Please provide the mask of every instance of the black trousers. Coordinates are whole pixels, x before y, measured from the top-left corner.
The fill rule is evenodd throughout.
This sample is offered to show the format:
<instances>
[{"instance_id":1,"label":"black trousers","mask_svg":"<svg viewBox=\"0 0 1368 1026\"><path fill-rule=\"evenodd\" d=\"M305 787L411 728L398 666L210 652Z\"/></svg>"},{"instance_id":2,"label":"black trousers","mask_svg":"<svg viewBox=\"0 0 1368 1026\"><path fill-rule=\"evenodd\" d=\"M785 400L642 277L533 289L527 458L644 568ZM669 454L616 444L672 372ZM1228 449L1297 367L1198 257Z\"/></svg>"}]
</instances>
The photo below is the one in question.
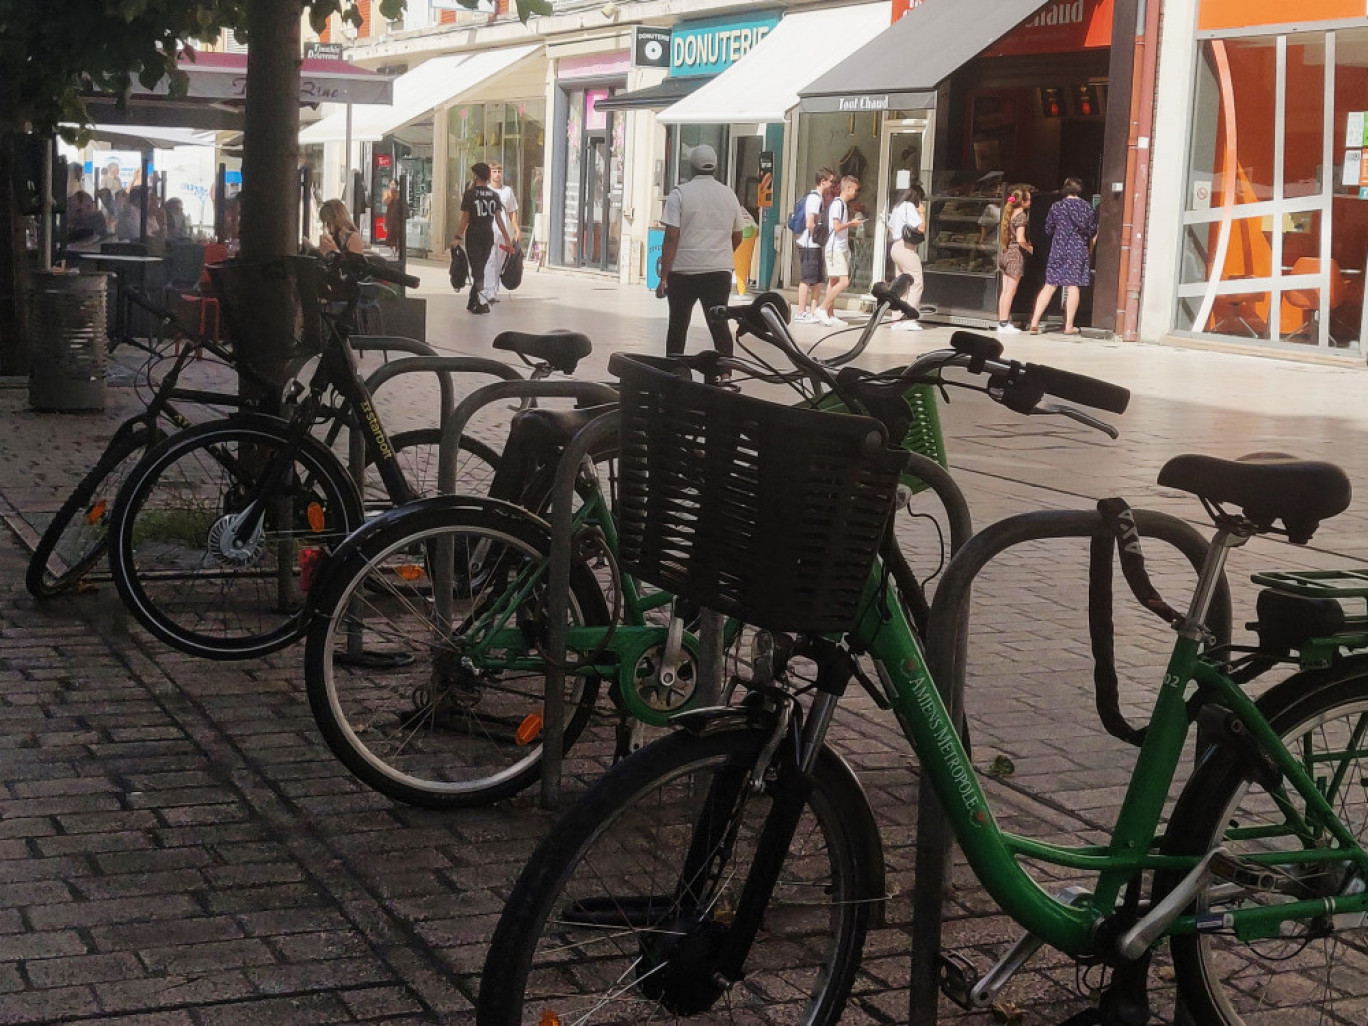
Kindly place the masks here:
<instances>
[{"instance_id":1,"label":"black trousers","mask_svg":"<svg viewBox=\"0 0 1368 1026\"><path fill-rule=\"evenodd\" d=\"M467 309L473 309L483 302L481 291L484 285L486 267L494 247L494 236L492 232L486 235L468 230L465 241L467 255L470 265L471 293Z\"/></svg>"},{"instance_id":2,"label":"black trousers","mask_svg":"<svg viewBox=\"0 0 1368 1026\"><path fill-rule=\"evenodd\" d=\"M669 323L666 341L666 355L683 355L693 304L702 301L705 316L715 349L723 356L730 357L734 352L732 335L726 321L712 319L708 314L712 307L726 305L729 296L732 276L730 271L690 273L673 272L668 276L666 294L669 307Z\"/></svg>"}]
</instances>

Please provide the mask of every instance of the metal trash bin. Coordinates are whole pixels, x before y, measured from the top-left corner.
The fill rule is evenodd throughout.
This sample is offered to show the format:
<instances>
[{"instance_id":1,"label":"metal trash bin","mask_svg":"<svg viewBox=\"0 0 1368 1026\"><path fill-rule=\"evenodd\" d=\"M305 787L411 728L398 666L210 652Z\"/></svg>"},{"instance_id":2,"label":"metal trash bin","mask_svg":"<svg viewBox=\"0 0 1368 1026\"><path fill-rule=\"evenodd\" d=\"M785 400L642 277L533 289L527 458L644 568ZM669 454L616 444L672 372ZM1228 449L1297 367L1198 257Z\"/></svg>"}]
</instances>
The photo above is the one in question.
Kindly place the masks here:
<instances>
[{"instance_id":1,"label":"metal trash bin","mask_svg":"<svg viewBox=\"0 0 1368 1026\"><path fill-rule=\"evenodd\" d=\"M59 271L33 271L29 277L29 323L31 339L29 397L31 408L41 411L102 411L106 408L107 332L106 326L107 276L103 274L78 275Z\"/></svg>"}]
</instances>

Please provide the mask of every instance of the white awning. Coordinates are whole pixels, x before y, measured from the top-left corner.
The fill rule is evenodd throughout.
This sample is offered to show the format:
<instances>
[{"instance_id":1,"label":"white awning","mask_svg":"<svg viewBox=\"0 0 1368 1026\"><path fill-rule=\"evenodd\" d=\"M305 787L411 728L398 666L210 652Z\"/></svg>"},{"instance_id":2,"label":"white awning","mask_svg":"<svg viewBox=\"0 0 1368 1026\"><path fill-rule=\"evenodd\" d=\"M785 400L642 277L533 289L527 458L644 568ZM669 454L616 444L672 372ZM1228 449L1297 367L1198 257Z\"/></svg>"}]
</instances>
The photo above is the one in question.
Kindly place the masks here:
<instances>
[{"instance_id":1,"label":"white awning","mask_svg":"<svg viewBox=\"0 0 1368 1026\"><path fill-rule=\"evenodd\" d=\"M88 135L91 140L105 142L114 147L131 150L164 150L184 146L212 147L216 145L216 133L187 129L153 126L96 124L87 128ZM81 126L73 124L62 126L77 129Z\"/></svg>"},{"instance_id":2,"label":"white awning","mask_svg":"<svg viewBox=\"0 0 1368 1026\"><path fill-rule=\"evenodd\" d=\"M741 59L696 92L661 112L656 119L664 123L706 124L775 123L784 121L789 110L798 104L798 91L887 28L891 18L891 4L887 1L789 14Z\"/></svg>"},{"instance_id":3,"label":"white awning","mask_svg":"<svg viewBox=\"0 0 1368 1026\"><path fill-rule=\"evenodd\" d=\"M436 57L395 79L392 106L358 105L352 109L352 141L377 141L426 116L436 109L504 71L536 50L539 44ZM344 141L346 136L346 111L338 111L302 130L299 138L302 145Z\"/></svg>"}]
</instances>

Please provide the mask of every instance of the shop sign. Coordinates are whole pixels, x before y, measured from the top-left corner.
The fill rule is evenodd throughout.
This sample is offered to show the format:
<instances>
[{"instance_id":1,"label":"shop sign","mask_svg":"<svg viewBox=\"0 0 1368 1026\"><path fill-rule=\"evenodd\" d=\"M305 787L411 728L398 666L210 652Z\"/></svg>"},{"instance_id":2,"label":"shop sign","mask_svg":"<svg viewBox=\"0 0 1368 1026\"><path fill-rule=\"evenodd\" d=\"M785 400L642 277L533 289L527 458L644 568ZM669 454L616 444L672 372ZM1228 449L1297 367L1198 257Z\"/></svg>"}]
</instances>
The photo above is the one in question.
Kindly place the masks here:
<instances>
[{"instance_id":1,"label":"shop sign","mask_svg":"<svg viewBox=\"0 0 1368 1026\"><path fill-rule=\"evenodd\" d=\"M780 12L771 11L741 19L726 17L677 24L672 31L670 68L672 77L713 76L720 73L740 59L764 38L780 20Z\"/></svg>"},{"instance_id":2,"label":"shop sign","mask_svg":"<svg viewBox=\"0 0 1368 1026\"><path fill-rule=\"evenodd\" d=\"M1198 31L1203 32L1244 28L1252 26L1294 24L1302 26L1321 21L1343 21L1368 17L1368 4L1363 0L1303 0L1295 4L1289 4L1284 0L1200 0L1198 16Z\"/></svg>"},{"instance_id":3,"label":"shop sign","mask_svg":"<svg viewBox=\"0 0 1368 1026\"><path fill-rule=\"evenodd\" d=\"M905 15L923 4L926 0L893 0L891 7L892 9L892 22L895 23Z\"/></svg>"},{"instance_id":4,"label":"shop sign","mask_svg":"<svg viewBox=\"0 0 1368 1026\"><path fill-rule=\"evenodd\" d=\"M343 60L343 43L305 42L303 55L305 59L339 61Z\"/></svg>"},{"instance_id":5,"label":"shop sign","mask_svg":"<svg viewBox=\"0 0 1368 1026\"><path fill-rule=\"evenodd\" d=\"M838 98L838 111L843 112L886 111L891 108L891 99L889 94L865 94L841 97Z\"/></svg>"},{"instance_id":6,"label":"shop sign","mask_svg":"<svg viewBox=\"0 0 1368 1026\"><path fill-rule=\"evenodd\" d=\"M672 30L636 25L633 29L632 63L633 67L669 68L671 63L671 44Z\"/></svg>"},{"instance_id":7,"label":"shop sign","mask_svg":"<svg viewBox=\"0 0 1368 1026\"><path fill-rule=\"evenodd\" d=\"M1089 49L1109 47L1111 43L1114 0L1056 0L1043 5L1034 17L1024 22L995 45L984 51L983 56L992 57L1071 52Z\"/></svg>"}]
</instances>

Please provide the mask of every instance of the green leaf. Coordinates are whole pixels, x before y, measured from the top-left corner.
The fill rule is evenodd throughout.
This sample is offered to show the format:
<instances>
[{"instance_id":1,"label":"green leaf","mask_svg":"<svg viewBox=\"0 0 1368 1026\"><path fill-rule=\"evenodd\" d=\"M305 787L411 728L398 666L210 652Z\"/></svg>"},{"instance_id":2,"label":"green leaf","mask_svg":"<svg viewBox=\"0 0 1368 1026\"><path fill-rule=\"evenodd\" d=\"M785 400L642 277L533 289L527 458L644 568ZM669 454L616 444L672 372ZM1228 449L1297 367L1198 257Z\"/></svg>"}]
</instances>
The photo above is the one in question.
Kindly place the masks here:
<instances>
[{"instance_id":1,"label":"green leaf","mask_svg":"<svg viewBox=\"0 0 1368 1026\"><path fill-rule=\"evenodd\" d=\"M1011 776L1015 771L1015 766L1012 760L1005 755L998 755L992 761L985 771L986 775L997 778Z\"/></svg>"},{"instance_id":2,"label":"green leaf","mask_svg":"<svg viewBox=\"0 0 1368 1026\"><path fill-rule=\"evenodd\" d=\"M549 0L517 0L517 6L520 20L525 24L532 15L547 16L553 14L553 7Z\"/></svg>"}]
</instances>

